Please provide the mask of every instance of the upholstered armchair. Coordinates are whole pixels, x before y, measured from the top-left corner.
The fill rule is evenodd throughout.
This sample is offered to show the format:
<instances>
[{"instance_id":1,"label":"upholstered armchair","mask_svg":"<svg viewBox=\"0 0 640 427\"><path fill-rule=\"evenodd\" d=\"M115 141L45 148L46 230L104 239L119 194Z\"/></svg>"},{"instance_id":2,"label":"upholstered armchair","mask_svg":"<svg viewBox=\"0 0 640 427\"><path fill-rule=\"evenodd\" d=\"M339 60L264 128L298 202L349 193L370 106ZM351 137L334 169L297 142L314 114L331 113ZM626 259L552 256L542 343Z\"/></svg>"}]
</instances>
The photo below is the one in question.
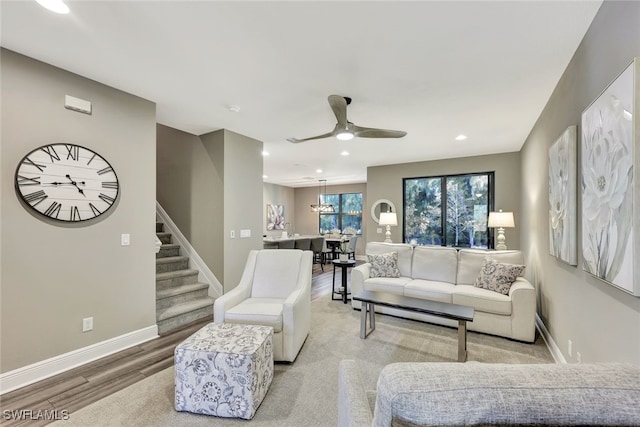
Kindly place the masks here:
<instances>
[{"instance_id":1,"label":"upholstered armchair","mask_svg":"<svg viewBox=\"0 0 640 427\"><path fill-rule=\"evenodd\" d=\"M274 330L273 339L273 353L275 361L293 362L300 350L310 330L310 296L313 254L309 251L280 249L276 250L254 250L250 252L240 283L233 289L216 299L214 305L214 323L233 323L271 326Z\"/></svg>"}]
</instances>

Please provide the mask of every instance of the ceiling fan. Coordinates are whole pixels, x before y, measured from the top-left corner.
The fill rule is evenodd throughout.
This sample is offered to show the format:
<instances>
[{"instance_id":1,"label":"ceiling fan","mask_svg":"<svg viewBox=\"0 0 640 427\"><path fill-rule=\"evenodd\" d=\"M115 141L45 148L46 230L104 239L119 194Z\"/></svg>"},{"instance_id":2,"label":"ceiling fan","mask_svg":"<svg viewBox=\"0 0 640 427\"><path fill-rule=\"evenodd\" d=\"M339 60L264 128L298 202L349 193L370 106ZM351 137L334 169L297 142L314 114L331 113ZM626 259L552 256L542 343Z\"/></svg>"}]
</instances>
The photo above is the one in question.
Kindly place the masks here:
<instances>
[{"instance_id":1,"label":"ceiling fan","mask_svg":"<svg viewBox=\"0 0 640 427\"><path fill-rule=\"evenodd\" d=\"M293 138L287 138L288 142L297 143L305 141L330 137L334 136L341 140L349 140L354 137L373 138L400 138L405 136L406 132L402 131L381 129L364 127L357 126L353 123L347 120L347 107L353 100L349 97L345 97L338 95L329 95L328 100L329 104L337 119L337 123L333 131L320 135L301 139Z\"/></svg>"}]
</instances>

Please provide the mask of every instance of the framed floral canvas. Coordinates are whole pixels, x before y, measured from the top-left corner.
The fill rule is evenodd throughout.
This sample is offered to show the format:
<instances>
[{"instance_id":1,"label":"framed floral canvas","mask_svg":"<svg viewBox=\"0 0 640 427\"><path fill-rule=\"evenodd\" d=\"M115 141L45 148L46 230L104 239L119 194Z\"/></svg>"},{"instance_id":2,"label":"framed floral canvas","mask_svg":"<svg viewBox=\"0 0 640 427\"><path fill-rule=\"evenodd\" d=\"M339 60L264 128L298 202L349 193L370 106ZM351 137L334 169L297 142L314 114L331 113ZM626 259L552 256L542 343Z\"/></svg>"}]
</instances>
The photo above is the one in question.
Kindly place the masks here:
<instances>
[{"instance_id":1,"label":"framed floral canvas","mask_svg":"<svg viewBox=\"0 0 640 427\"><path fill-rule=\"evenodd\" d=\"M571 265L577 265L577 208L576 199L577 187L576 183L577 167L577 133L576 126L569 126L549 150L549 243L551 255Z\"/></svg>"},{"instance_id":2,"label":"framed floral canvas","mask_svg":"<svg viewBox=\"0 0 640 427\"><path fill-rule=\"evenodd\" d=\"M284 206L276 204L267 204L267 230L285 230Z\"/></svg>"},{"instance_id":3,"label":"framed floral canvas","mask_svg":"<svg viewBox=\"0 0 640 427\"><path fill-rule=\"evenodd\" d=\"M629 293L640 296L640 265L637 261L640 257L640 204L640 188L637 174L640 157L637 141L639 130L638 121L635 115L638 109L638 63L640 58L636 58L604 91L582 114L581 174L582 218L582 245L583 267L589 273Z\"/></svg>"}]
</instances>

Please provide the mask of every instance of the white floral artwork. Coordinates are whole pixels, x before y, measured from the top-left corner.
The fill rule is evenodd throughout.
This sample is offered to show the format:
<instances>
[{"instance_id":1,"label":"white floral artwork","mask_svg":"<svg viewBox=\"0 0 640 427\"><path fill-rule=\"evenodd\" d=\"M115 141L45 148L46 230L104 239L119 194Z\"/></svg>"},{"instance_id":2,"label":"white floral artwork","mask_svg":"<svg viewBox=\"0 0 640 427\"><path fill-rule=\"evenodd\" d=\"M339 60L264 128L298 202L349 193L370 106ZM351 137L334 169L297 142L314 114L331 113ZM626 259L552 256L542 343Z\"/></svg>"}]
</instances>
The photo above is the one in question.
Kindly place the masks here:
<instances>
[{"instance_id":1,"label":"white floral artwork","mask_svg":"<svg viewBox=\"0 0 640 427\"><path fill-rule=\"evenodd\" d=\"M556 142L549 148L549 236L550 254L571 265L577 265L576 206L576 167L577 135L576 126L569 126Z\"/></svg>"},{"instance_id":2,"label":"white floral artwork","mask_svg":"<svg viewBox=\"0 0 640 427\"><path fill-rule=\"evenodd\" d=\"M582 192L582 245L583 267L586 271L622 289L632 293L639 288L634 282L634 235L637 231L633 227L634 170L633 112L634 92L634 71L632 63L582 114L581 188Z\"/></svg>"},{"instance_id":3,"label":"white floral artwork","mask_svg":"<svg viewBox=\"0 0 640 427\"><path fill-rule=\"evenodd\" d=\"M285 230L284 205L268 204L267 207L267 230Z\"/></svg>"}]
</instances>

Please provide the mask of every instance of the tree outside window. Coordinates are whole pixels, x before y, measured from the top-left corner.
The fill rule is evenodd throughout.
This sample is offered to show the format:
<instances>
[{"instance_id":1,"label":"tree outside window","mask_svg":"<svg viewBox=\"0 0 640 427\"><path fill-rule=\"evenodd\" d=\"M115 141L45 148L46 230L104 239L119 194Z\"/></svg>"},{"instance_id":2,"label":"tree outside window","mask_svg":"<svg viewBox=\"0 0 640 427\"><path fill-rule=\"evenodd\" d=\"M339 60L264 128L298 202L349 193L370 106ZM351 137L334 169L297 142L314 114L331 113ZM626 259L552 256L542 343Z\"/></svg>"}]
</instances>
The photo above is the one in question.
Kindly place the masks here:
<instances>
[{"instance_id":1,"label":"tree outside window","mask_svg":"<svg viewBox=\"0 0 640 427\"><path fill-rule=\"evenodd\" d=\"M493 186L494 172L486 173L403 179L404 193L404 241L416 240L420 245L436 245L458 247L489 248L490 237L487 221L488 215L493 205Z\"/></svg>"},{"instance_id":2,"label":"tree outside window","mask_svg":"<svg viewBox=\"0 0 640 427\"><path fill-rule=\"evenodd\" d=\"M332 204L336 212L320 212L319 230L320 234L325 234L337 229L343 232L347 229L354 229L357 235L362 235L362 193L344 193L340 194L323 194L320 198L322 204Z\"/></svg>"}]
</instances>

